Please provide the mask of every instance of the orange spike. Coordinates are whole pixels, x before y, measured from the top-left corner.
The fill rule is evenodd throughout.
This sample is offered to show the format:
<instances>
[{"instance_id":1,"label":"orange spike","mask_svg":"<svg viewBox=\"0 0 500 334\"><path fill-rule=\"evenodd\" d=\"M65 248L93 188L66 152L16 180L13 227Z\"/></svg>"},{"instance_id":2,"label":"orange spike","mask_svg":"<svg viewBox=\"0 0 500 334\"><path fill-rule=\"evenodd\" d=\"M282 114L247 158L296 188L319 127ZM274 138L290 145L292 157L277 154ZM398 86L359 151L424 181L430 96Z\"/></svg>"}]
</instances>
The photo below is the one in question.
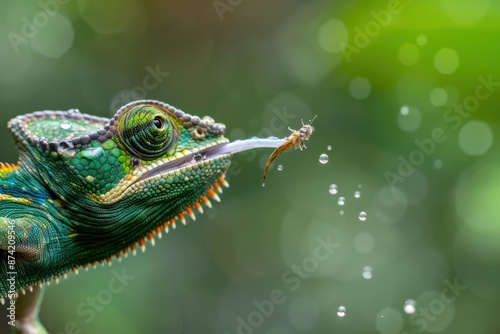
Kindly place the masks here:
<instances>
[{"instance_id":1,"label":"orange spike","mask_svg":"<svg viewBox=\"0 0 500 334\"><path fill-rule=\"evenodd\" d=\"M215 189L218 193L222 193L223 191L220 185L218 184L220 183L215 182L213 185Z\"/></svg>"},{"instance_id":2,"label":"orange spike","mask_svg":"<svg viewBox=\"0 0 500 334\"><path fill-rule=\"evenodd\" d=\"M148 239L153 246L155 245L155 241L154 236L152 232L148 232L146 236L147 236Z\"/></svg>"},{"instance_id":3,"label":"orange spike","mask_svg":"<svg viewBox=\"0 0 500 334\"><path fill-rule=\"evenodd\" d=\"M92 263L91 261L91 266L94 268L96 268L96 263L94 260Z\"/></svg>"},{"instance_id":4,"label":"orange spike","mask_svg":"<svg viewBox=\"0 0 500 334\"><path fill-rule=\"evenodd\" d=\"M67 279L67 272L63 272L62 275L64 279Z\"/></svg>"},{"instance_id":5,"label":"orange spike","mask_svg":"<svg viewBox=\"0 0 500 334\"><path fill-rule=\"evenodd\" d=\"M79 269L77 267L73 267L72 270L75 274L78 274L79 273Z\"/></svg>"},{"instance_id":6,"label":"orange spike","mask_svg":"<svg viewBox=\"0 0 500 334\"><path fill-rule=\"evenodd\" d=\"M224 176L220 176L218 179L218 180L221 184L227 188L229 187L229 185L227 181L226 181Z\"/></svg>"},{"instance_id":7,"label":"orange spike","mask_svg":"<svg viewBox=\"0 0 500 334\"><path fill-rule=\"evenodd\" d=\"M170 218L170 226L171 224L174 230L176 227L175 218Z\"/></svg>"},{"instance_id":8,"label":"orange spike","mask_svg":"<svg viewBox=\"0 0 500 334\"><path fill-rule=\"evenodd\" d=\"M82 266L87 272L88 270L88 264L83 264Z\"/></svg>"},{"instance_id":9,"label":"orange spike","mask_svg":"<svg viewBox=\"0 0 500 334\"><path fill-rule=\"evenodd\" d=\"M98 260L98 261L102 266L104 264L104 260L102 259Z\"/></svg>"},{"instance_id":10,"label":"orange spike","mask_svg":"<svg viewBox=\"0 0 500 334\"><path fill-rule=\"evenodd\" d=\"M144 238L140 238L142 239L138 239L140 240L138 241L141 248L141 251L144 252L145 250L145 240Z\"/></svg>"},{"instance_id":11,"label":"orange spike","mask_svg":"<svg viewBox=\"0 0 500 334\"><path fill-rule=\"evenodd\" d=\"M186 212L190 217L193 221L196 220L196 217L194 213L192 208L191 207L187 207L189 208L186 208L185 212L186 210Z\"/></svg>"},{"instance_id":12,"label":"orange spike","mask_svg":"<svg viewBox=\"0 0 500 334\"><path fill-rule=\"evenodd\" d=\"M199 211L197 212L203 213L203 209L201 205L202 204L198 202L194 202L193 206Z\"/></svg>"},{"instance_id":13,"label":"orange spike","mask_svg":"<svg viewBox=\"0 0 500 334\"><path fill-rule=\"evenodd\" d=\"M207 195L218 202L220 202L220 198L219 197L212 188L209 188L207 191Z\"/></svg>"},{"instance_id":14,"label":"orange spike","mask_svg":"<svg viewBox=\"0 0 500 334\"><path fill-rule=\"evenodd\" d=\"M55 283L59 283L59 276L57 275L56 275L52 278L57 282Z\"/></svg>"},{"instance_id":15,"label":"orange spike","mask_svg":"<svg viewBox=\"0 0 500 334\"><path fill-rule=\"evenodd\" d=\"M164 231L167 233L169 232L169 228L168 226L169 222L164 222L162 226L163 226Z\"/></svg>"},{"instance_id":16,"label":"orange spike","mask_svg":"<svg viewBox=\"0 0 500 334\"><path fill-rule=\"evenodd\" d=\"M111 266L112 261L112 257L110 256L106 258L106 260L109 266L110 264Z\"/></svg>"},{"instance_id":17,"label":"orange spike","mask_svg":"<svg viewBox=\"0 0 500 334\"><path fill-rule=\"evenodd\" d=\"M122 250L122 252L125 258L128 257L128 248L126 248Z\"/></svg>"},{"instance_id":18,"label":"orange spike","mask_svg":"<svg viewBox=\"0 0 500 334\"><path fill-rule=\"evenodd\" d=\"M177 216L180 221L185 225L186 225L186 220L183 213L178 213Z\"/></svg>"},{"instance_id":19,"label":"orange spike","mask_svg":"<svg viewBox=\"0 0 500 334\"><path fill-rule=\"evenodd\" d=\"M133 255L137 254L136 253L136 244L135 243L131 245L130 248L132 251Z\"/></svg>"},{"instance_id":20,"label":"orange spike","mask_svg":"<svg viewBox=\"0 0 500 334\"><path fill-rule=\"evenodd\" d=\"M155 231L159 239L163 238L162 237L162 233L161 226L157 226L155 229Z\"/></svg>"},{"instance_id":21,"label":"orange spike","mask_svg":"<svg viewBox=\"0 0 500 334\"><path fill-rule=\"evenodd\" d=\"M201 196L200 198L203 203L208 207L211 208L212 206L211 202L209 200L206 196Z\"/></svg>"}]
</instances>

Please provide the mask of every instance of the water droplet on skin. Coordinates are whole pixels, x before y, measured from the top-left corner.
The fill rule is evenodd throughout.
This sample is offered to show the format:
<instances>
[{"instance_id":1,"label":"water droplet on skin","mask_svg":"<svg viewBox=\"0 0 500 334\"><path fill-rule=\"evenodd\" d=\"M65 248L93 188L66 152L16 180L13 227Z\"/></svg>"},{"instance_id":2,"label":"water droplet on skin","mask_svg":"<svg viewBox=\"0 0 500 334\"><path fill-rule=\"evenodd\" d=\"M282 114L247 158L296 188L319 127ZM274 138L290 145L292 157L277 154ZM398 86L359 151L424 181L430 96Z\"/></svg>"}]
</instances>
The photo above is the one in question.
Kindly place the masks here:
<instances>
[{"instance_id":1,"label":"water droplet on skin","mask_svg":"<svg viewBox=\"0 0 500 334\"><path fill-rule=\"evenodd\" d=\"M283 169L283 165L278 165L277 167L278 171L282 171Z\"/></svg>"},{"instance_id":2,"label":"water droplet on skin","mask_svg":"<svg viewBox=\"0 0 500 334\"><path fill-rule=\"evenodd\" d=\"M367 213L363 211L361 212L360 212L359 216L359 220L362 221L366 221L367 217Z\"/></svg>"},{"instance_id":3,"label":"water droplet on skin","mask_svg":"<svg viewBox=\"0 0 500 334\"><path fill-rule=\"evenodd\" d=\"M337 315L342 318L343 317L346 315L346 308L344 306L340 306L337 311Z\"/></svg>"},{"instance_id":4,"label":"water droplet on skin","mask_svg":"<svg viewBox=\"0 0 500 334\"><path fill-rule=\"evenodd\" d=\"M324 164L328 163L329 158L328 155L323 153L324 154L321 154L319 158L319 162L322 164Z\"/></svg>"},{"instance_id":5,"label":"water droplet on skin","mask_svg":"<svg viewBox=\"0 0 500 334\"><path fill-rule=\"evenodd\" d=\"M342 196L338 198L338 205L343 206L345 203L345 197L342 197Z\"/></svg>"},{"instance_id":6,"label":"water droplet on skin","mask_svg":"<svg viewBox=\"0 0 500 334\"><path fill-rule=\"evenodd\" d=\"M72 122L68 120L64 120L66 121L61 122L60 127L65 130L71 129L72 127Z\"/></svg>"},{"instance_id":7,"label":"water droplet on skin","mask_svg":"<svg viewBox=\"0 0 500 334\"><path fill-rule=\"evenodd\" d=\"M405 302L404 309L405 313L410 314L411 314L415 313L416 309L416 303L413 299L409 299Z\"/></svg>"},{"instance_id":8,"label":"water droplet on skin","mask_svg":"<svg viewBox=\"0 0 500 334\"><path fill-rule=\"evenodd\" d=\"M371 279L372 277L372 271L373 271L372 267L368 266L365 266L363 269L362 277L365 279Z\"/></svg>"},{"instance_id":9,"label":"water droplet on skin","mask_svg":"<svg viewBox=\"0 0 500 334\"><path fill-rule=\"evenodd\" d=\"M68 113L80 113L79 109L73 108L71 109L70 110L69 108Z\"/></svg>"},{"instance_id":10,"label":"water droplet on skin","mask_svg":"<svg viewBox=\"0 0 500 334\"><path fill-rule=\"evenodd\" d=\"M328 151L331 151L332 150L332 146L330 145L328 145L327 148Z\"/></svg>"},{"instance_id":11,"label":"water droplet on skin","mask_svg":"<svg viewBox=\"0 0 500 334\"><path fill-rule=\"evenodd\" d=\"M361 195L360 191L355 191L354 196L354 197L358 199L362 196Z\"/></svg>"},{"instance_id":12,"label":"water droplet on skin","mask_svg":"<svg viewBox=\"0 0 500 334\"><path fill-rule=\"evenodd\" d=\"M337 194L337 185L335 184L331 184L329 188L329 193L333 195Z\"/></svg>"}]
</instances>

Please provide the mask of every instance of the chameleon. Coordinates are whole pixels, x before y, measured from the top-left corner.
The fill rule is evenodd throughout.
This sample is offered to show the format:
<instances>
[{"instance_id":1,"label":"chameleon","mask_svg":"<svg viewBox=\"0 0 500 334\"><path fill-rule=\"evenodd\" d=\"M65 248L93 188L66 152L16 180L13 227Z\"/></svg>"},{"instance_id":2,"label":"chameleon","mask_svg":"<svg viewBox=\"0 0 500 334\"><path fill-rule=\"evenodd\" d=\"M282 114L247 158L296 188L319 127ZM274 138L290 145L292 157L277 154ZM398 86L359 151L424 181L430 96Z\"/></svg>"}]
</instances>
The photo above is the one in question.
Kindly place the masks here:
<instances>
[{"instance_id":1,"label":"chameleon","mask_svg":"<svg viewBox=\"0 0 500 334\"><path fill-rule=\"evenodd\" d=\"M276 158L278 156L285 151L293 147L298 148L301 150L306 149L304 142L305 140L309 140L309 138L314 130L314 127L311 125L316 117L315 115L309 122L308 124L304 124L303 119L301 122L302 126L299 130L295 130L289 127L288 128L292 133L286 138L284 143L275 149L270 156L267 161L264 169L262 186L265 186L265 182L268 170L271 164Z\"/></svg>"},{"instance_id":2,"label":"chameleon","mask_svg":"<svg viewBox=\"0 0 500 334\"><path fill-rule=\"evenodd\" d=\"M191 115L166 103L153 100L142 100L132 102L120 108L111 119L81 113L77 108L66 111L39 111L15 117L7 123L19 152L18 163L0 163L0 302L7 305L9 323L16 333L47 333L38 317L44 287L82 269L121 259L140 250L144 251L147 243L152 243L179 223L186 224L186 218L195 219L195 212L203 213L203 207L212 207L211 200L220 201L221 186L228 186L226 176L234 153L257 148L275 148L285 143L285 139L269 138L254 138L230 142L224 136L225 124L215 122L210 116L200 117Z\"/></svg>"}]
</instances>

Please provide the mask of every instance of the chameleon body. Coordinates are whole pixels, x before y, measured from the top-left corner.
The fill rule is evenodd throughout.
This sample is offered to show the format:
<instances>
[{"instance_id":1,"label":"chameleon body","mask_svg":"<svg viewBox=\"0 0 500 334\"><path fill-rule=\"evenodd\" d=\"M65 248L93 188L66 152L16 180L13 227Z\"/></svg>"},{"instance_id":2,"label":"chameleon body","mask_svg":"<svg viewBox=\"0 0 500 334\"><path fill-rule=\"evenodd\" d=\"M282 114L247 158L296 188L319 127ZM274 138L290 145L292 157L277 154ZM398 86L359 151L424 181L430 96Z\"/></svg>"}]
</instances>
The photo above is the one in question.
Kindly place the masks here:
<instances>
[{"instance_id":1,"label":"chameleon body","mask_svg":"<svg viewBox=\"0 0 500 334\"><path fill-rule=\"evenodd\" d=\"M145 246L180 221L185 223L186 215L195 218L194 211L203 212L202 204L211 206L210 199L219 200L220 184L227 186L224 176L229 167L232 153L257 147L277 147L284 141L260 143L241 141L232 147L224 136L225 125L214 122L212 118L192 116L162 102L145 100L131 103L123 107L110 119L83 114L76 110L64 111L42 111L17 117L7 123L19 151L19 160L17 164L0 163L0 302L12 303L16 297L16 330L20 333L46 333L38 319L38 306L43 285L83 268L126 256Z\"/></svg>"}]
</instances>

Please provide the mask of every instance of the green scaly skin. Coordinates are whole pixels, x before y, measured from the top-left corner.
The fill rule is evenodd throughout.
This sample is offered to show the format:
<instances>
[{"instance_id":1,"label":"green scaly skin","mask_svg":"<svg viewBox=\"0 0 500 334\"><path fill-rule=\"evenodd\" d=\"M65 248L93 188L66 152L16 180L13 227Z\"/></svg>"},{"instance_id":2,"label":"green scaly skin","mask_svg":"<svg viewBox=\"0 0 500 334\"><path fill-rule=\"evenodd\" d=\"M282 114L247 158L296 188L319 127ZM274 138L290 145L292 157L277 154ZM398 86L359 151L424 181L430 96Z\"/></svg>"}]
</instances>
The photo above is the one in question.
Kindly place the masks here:
<instances>
[{"instance_id":1,"label":"green scaly skin","mask_svg":"<svg viewBox=\"0 0 500 334\"><path fill-rule=\"evenodd\" d=\"M64 111L43 111L16 117L8 123L19 151L18 165L0 163L0 301L9 303L18 294L17 323L16 330L20 333L45 333L37 318L40 289L43 283L65 277L68 272L126 255L139 247L144 248L147 240L154 241L154 235L160 235L177 221L185 222L184 213L194 218L193 207L202 213L201 204L211 205L208 197L219 200L215 192L220 190L220 183L227 185L223 177L230 165L231 152L218 154L216 150L229 141L224 136L225 126L207 117L191 116L162 102L146 100L133 102L121 108L111 120L80 113L76 110ZM15 272L15 285L9 285L10 272ZM14 255L15 264L10 256Z\"/></svg>"}]
</instances>

